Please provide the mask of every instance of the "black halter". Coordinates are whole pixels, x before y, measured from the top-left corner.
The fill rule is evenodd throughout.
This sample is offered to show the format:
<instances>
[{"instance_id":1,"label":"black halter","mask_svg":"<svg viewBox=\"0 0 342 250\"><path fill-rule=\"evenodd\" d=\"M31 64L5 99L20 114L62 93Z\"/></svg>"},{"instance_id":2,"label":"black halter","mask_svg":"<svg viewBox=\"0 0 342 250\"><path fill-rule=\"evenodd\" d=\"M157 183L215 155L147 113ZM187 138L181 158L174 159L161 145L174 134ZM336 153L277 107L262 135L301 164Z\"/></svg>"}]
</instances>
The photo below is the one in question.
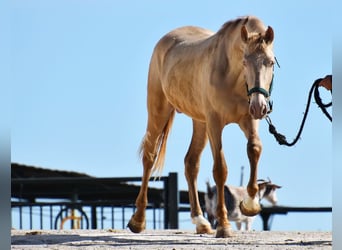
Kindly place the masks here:
<instances>
[{"instance_id":1,"label":"black halter","mask_svg":"<svg viewBox=\"0 0 342 250\"><path fill-rule=\"evenodd\" d=\"M268 114L272 112L273 104L272 100L270 100L270 98L273 86L273 81L274 75L273 73L269 89L268 91L265 89L257 86L250 89L248 87L247 81L246 84L247 94L248 98L248 102L250 102L250 96L254 93L259 93L265 96L268 106Z\"/></svg>"},{"instance_id":2,"label":"black halter","mask_svg":"<svg viewBox=\"0 0 342 250\"><path fill-rule=\"evenodd\" d=\"M273 86L273 82L274 74L273 74L269 89L268 91L265 89L257 86L250 89L248 89L248 85L246 81L247 95L249 96L254 93L260 93L264 95L266 97L264 98L269 98L271 95L272 90Z\"/></svg>"},{"instance_id":3,"label":"black halter","mask_svg":"<svg viewBox=\"0 0 342 250\"><path fill-rule=\"evenodd\" d=\"M254 93L259 93L264 95L267 101L268 107L268 114L272 112L273 106L273 102L270 98L273 87L273 84L274 74L273 72L272 78L268 92L266 89L259 87L254 87L250 89L248 89L248 85L246 81L246 85L248 99L248 102L250 102L250 95ZM274 57L276 63L279 68L280 68L280 65L276 57Z\"/></svg>"}]
</instances>

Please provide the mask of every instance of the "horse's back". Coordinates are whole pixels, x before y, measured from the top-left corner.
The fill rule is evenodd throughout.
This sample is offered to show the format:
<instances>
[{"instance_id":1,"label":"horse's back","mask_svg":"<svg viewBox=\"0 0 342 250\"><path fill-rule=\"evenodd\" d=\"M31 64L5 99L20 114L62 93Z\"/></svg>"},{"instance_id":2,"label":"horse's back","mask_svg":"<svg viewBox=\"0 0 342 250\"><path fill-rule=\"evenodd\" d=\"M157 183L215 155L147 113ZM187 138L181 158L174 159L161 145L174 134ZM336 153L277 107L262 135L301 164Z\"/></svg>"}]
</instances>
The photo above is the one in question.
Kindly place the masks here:
<instances>
[{"instance_id":1,"label":"horse's back","mask_svg":"<svg viewBox=\"0 0 342 250\"><path fill-rule=\"evenodd\" d=\"M179 42L190 43L194 43L198 41L200 41L207 38L213 34L213 32L209 30L200 27L192 26L184 26L171 31L164 36L166 38L176 39Z\"/></svg>"},{"instance_id":2,"label":"horse's back","mask_svg":"<svg viewBox=\"0 0 342 250\"><path fill-rule=\"evenodd\" d=\"M153 54L153 56L163 57L175 48L180 48L191 47L195 44L201 42L209 37L214 33L211 31L200 27L190 26L185 26L173 30L164 35L158 42L155 47Z\"/></svg>"}]
</instances>

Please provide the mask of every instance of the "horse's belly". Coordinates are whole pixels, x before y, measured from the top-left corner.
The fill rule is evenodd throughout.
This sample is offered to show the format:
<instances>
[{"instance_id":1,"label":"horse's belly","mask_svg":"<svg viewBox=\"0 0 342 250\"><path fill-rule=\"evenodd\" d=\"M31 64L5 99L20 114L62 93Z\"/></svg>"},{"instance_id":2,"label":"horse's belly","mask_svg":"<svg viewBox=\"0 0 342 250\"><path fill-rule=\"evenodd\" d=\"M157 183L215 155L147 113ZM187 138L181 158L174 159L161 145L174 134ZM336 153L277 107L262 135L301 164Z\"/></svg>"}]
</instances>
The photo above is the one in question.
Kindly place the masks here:
<instances>
[{"instance_id":1,"label":"horse's belly","mask_svg":"<svg viewBox=\"0 0 342 250\"><path fill-rule=\"evenodd\" d=\"M184 88L184 86L178 86L177 88L173 88L177 86L174 86L170 87L166 86L164 89L165 96L166 96L169 102L179 113L183 113L189 116L194 119L202 121L205 121L205 119L203 107L201 103L200 96L193 91L192 91L188 89Z\"/></svg>"}]
</instances>

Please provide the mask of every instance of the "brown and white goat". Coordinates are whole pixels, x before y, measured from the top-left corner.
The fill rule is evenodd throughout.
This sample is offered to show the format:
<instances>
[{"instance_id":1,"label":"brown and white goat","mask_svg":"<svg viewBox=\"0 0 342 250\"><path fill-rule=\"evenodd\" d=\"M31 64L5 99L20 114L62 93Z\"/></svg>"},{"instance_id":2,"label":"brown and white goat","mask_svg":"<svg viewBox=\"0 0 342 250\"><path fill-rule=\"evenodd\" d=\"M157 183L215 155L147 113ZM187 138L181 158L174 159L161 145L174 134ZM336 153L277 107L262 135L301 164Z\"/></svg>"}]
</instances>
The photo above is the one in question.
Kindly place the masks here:
<instances>
[{"instance_id":1,"label":"brown and white goat","mask_svg":"<svg viewBox=\"0 0 342 250\"><path fill-rule=\"evenodd\" d=\"M225 185L225 197L226 207L228 211L228 217L229 221L235 221L237 229L242 231L242 223L245 223L245 230L251 230L252 223L255 217L255 216L250 217L243 215L240 209L239 204L247 194L247 191L245 187L237 187L228 185ZM208 219L211 224L214 229L216 225L216 217L217 195L216 186L211 187L208 181L207 183L207 192L205 195L205 205ZM259 201L265 199L274 205L277 203L276 189L280 188L282 187L272 183L271 180L267 181L263 180L258 180L259 191L257 195Z\"/></svg>"}]
</instances>

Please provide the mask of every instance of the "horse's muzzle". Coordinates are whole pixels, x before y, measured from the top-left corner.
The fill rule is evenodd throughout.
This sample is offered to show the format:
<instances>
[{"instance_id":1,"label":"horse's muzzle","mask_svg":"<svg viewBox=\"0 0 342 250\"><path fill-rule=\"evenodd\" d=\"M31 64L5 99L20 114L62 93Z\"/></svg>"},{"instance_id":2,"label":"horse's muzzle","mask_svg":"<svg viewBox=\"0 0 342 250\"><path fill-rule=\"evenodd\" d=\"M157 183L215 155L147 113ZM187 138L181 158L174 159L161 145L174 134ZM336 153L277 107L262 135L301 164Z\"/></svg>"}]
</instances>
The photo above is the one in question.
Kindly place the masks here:
<instances>
[{"instance_id":1,"label":"horse's muzzle","mask_svg":"<svg viewBox=\"0 0 342 250\"><path fill-rule=\"evenodd\" d=\"M253 106L250 107L250 113L254 120L255 119L261 119L265 117L267 113L267 107L265 104L261 109L257 109Z\"/></svg>"},{"instance_id":2,"label":"horse's muzzle","mask_svg":"<svg viewBox=\"0 0 342 250\"><path fill-rule=\"evenodd\" d=\"M254 93L250 101L249 112L253 119L260 119L264 118L267 114L268 110L268 107L265 98L262 94L256 93Z\"/></svg>"}]
</instances>

